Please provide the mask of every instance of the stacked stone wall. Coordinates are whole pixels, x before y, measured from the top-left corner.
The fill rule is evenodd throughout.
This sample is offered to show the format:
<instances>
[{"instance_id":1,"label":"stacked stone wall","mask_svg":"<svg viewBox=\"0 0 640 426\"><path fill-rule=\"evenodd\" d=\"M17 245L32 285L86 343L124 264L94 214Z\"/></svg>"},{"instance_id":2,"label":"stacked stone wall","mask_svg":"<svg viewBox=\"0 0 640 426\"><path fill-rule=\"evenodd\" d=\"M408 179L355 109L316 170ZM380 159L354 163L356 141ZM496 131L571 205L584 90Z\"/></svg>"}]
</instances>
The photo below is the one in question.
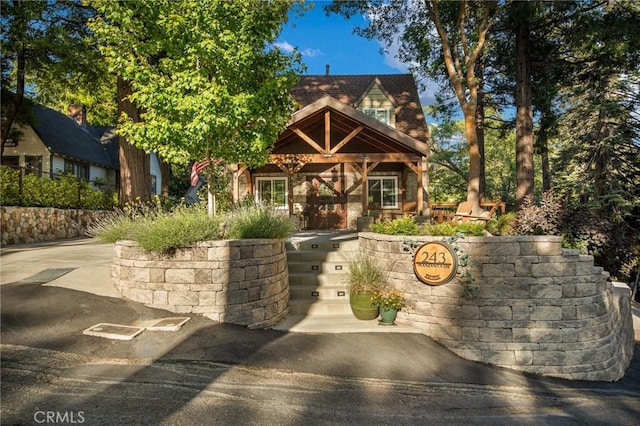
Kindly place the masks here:
<instances>
[{"instance_id":1,"label":"stacked stone wall","mask_svg":"<svg viewBox=\"0 0 640 426\"><path fill-rule=\"evenodd\" d=\"M1 244L6 245L47 241L72 238L84 236L90 225L110 214L110 211L104 211L73 209L65 209L38 207L23 207L1 206L0 210L1 222Z\"/></svg>"},{"instance_id":2,"label":"stacked stone wall","mask_svg":"<svg viewBox=\"0 0 640 426\"><path fill-rule=\"evenodd\" d=\"M470 237L459 240L455 243L461 251L468 254L472 266L468 270L474 280L471 285L477 286L477 298L462 297L465 278L459 275L451 282L438 286L423 285L414 274L412 255L406 249L410 238L367 233L360 233L360 250L386 264L390 271L390 283L406 292L408 307L399 313L397 321L416 326L454 352L468 359L543 375L582 380L615 381L622 377L632 358L634 341L629 289L625 284L617 285L607 281L608 274L594 265L592 256L582 255L577 251L561 249L561 237L540 236L494 237ZM413 244L444 239L427 237L412 240Z\"/></svg>"},{"instance_id":3,"label":"stacked stone wall","mask_svg":"<svg viewBox=\"0 0 640 426\"><path fill-rule=\"evenodd\" d=\"M254 328L268 328L282 320L288 313L289 290L286 252L283 240L260 239L256 240L226 240L201 242L192 247L179 250L174 255L163 255L146 252L133 241L120 241L116 244L112 275L116 287L124 297L146 305L182 314L195 313L204 315L216 321L244 325Z\"/></svg>"}]
</instances>

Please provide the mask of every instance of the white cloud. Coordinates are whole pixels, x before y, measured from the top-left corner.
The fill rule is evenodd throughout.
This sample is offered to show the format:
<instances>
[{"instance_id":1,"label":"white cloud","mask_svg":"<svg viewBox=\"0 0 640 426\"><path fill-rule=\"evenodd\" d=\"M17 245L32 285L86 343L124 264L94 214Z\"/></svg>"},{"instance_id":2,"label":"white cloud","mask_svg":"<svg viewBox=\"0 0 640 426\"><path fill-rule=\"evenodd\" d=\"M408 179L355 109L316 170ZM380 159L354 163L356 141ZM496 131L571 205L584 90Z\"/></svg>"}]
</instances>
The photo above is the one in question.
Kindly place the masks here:
<instances>
[{"instance_id":1,"label":"white cloud","mask_svg":"<svg viewBox=\"0 0 640 426\"><path fill-rule=\"evenodd\" d=\"M313 57L322 56L323 54L322 50L310 48L306 48L301 51L302 56Z\"/></svg>"},{"instance_id":2,"label":"white cloud","mask_svg":"<svg viewBox=\"0 0 640 426\"><path fill-rule=\"evenodd\" d=\"M321 56L324 54L321 50L312 48L305 48L300 51L302 56L309 57L316 57ZM286 52L291 53L297 48L285 40L281 42L274 42L274 46Z\"/></svg>"},{"instance_id":3,"label":"white cloud","mask_svg":"<svg viewBox=\"0 0 640 426\"><path fill-rule=\"evenodd\" d=\"M274 45L278 48L285 51L290 53L294 51L295 49L295 47L286 41L282 41L284 42L275 42Z\"/></svg>"}]
</instances>

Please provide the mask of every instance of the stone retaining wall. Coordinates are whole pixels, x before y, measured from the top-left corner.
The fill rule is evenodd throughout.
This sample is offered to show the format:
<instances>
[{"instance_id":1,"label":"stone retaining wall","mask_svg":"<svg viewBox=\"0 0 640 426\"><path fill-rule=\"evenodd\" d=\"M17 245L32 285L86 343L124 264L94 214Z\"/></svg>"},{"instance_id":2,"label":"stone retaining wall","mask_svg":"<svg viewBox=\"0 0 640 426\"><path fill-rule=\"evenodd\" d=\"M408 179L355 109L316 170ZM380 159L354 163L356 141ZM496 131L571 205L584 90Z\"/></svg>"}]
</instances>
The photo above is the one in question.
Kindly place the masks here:
<instances>
[{"instance_id":1,"label":"stone retaining wall","mask_svg":"<svg viewBox=\"0 0 640 426\"><path fill-rule=\"evenodd\" d=\"M0 210L1 222L1 245L38 242L72 238L83 236L90 225L110 214L112 212L100 210L65 209L38 207L24 207L2 206Z\"/></svg>"},{"instance_id":2,"label":"stone retaining wall","mask_svg":"<svg viewBox=\"0 0 640 426\"><path fill-rule=\"evenodd\" d=\"M149 253L140 248L134 241L120 241L116 243L112 274L115 285L124 297L146 305L179 313L195 313L202 314L216 321L244 325L254 328L267 328L276 324L288 314L289 291L287 262L284 240L255 239L251 240L227 240L202 242L190 248L179 250L172 256Z\"/></svg>"},{"instance_id":3,"label":"stone retaining wall","mask_svg":"<svg viewBox=\"0 0 640 426\"><path fill-rule=\"evenodd\" d=\"M629 288L624 284L617 286L607 281L608 274L593 264L593 257L562 249L560 237L539 236L489 237L470 237L458 240L455 244L464 252L468 253L473 266L470 271L478 287L477 298L462 297L463 283L460 274L449 283L438 286L423 285L414 274L412 256L406 249L407 241L413 239L417 242L442 241L442 237L407 237L360 233L360 251L389 265L391 284L406 292L408 306L398 314L398 322L414 325L451 350L464 358L533 373L570 379L605 381L615 381L622 377L632 358L634 341Z\"/></svg>"}]
</instances>

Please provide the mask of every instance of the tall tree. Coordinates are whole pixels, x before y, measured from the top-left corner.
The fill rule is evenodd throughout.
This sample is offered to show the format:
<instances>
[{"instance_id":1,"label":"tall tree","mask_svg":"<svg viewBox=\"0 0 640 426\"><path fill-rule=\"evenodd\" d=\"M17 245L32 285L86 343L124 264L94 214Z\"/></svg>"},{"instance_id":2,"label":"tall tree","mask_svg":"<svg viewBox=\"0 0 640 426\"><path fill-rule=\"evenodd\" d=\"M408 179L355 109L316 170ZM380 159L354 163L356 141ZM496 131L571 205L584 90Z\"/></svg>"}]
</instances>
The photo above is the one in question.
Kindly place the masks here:
<instances>
[{"instance_id":1,"label":"tall tree","mask_svg":"<svg viewBox=\"0 0 640 426\"><path fill-rule=\"evenodd\" d=\"M497 2L466 0L455 2L432 0L423 0L419 2L408 2L404 0L381 1L369 2L351 2L335 1L326 9L349 17L355 14L364 14L371 18L370 25L356 30L362 35L384 41L388 46L396 41L398 32L402 41L400 55L405 61L417 63L416 71L427 76L445 76L464 116L466 141L468 146L469 164L467 187L467 200L474 203L476 213L480 210L482 163L481 152L478 140L476 116L478 101L479 80L476 74L476 66L485 45L489 31L494 23L501 8Z\"/></svg>"},{"instance_id":2,"label":"tall tree","mask_svg":"<svg viewBox=\"0 0 640 426\"><path fill-rule=\"evenodd\" d=\"M92 3L102 14L90 24L101 42L101 48L112 70L131 85L132 93L126 98L140 109L140 121L130 114L121 114L117 129L131 144L147 152L155 152L168 162L186 164L190 161L208 159L210 166L220 160L252 166L263 164L268 158L268 151L286 124L294 107L288 93L300 71L297 55L287 55L273 45L292 5L292 1L278 0L267 2L251 0L200 2L196 1L146 0L134 2L116 2L101 0ZM213 178L212 167L207 174Z\"/></svg>"},{"instance_id":3,"label":"tall tree","mask_svg":"<svg viewBox=\"0 0 640 426\"><path fill-rule=\"evenodd\" d=\"M2 71L3 107L1 130L1 148L3 152L11 128L22 105L27 84L33 84L36 89L46 87L45 81L66 81L69 75L85 72L88 58L96 58L90 42L88 44L86 20L92 13L91 9L81 5L79 1L52 0L44 1L3 0L0 9L1 16L0 23L2 30L0 38Z\"/></svg>"}]
</instances>

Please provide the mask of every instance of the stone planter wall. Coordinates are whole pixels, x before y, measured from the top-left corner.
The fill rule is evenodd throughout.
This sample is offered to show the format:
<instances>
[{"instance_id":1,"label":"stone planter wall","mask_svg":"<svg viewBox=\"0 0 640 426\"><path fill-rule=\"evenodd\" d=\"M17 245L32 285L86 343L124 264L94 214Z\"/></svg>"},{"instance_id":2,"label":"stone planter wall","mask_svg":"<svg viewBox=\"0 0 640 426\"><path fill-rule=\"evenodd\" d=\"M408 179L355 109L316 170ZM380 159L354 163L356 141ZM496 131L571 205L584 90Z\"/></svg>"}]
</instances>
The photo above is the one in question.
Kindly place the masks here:
<instances>
[{"instance_id":1,"label":"stone planter wall","mask_svg":"<svg viewBox=\"0 0 640 426\"><path fill-rule=\"evenodd\" d=\"M180 250L171 256L149 253L140 248L132 241L120 241L116 243L112 274L115 285L124 297L146 305L182 314L191 313L202 314L216 321L244 325L254 328L269 328L287 316L289 295L287 261L284 240L256 239L252 240L226 240L202 242L190 248Z\"/></svg>"},{"instance_id":2,"label":"stone planter wall","mask_svg":"<svg viewBox=\"0 0 640 426\"><path fill-rule=\"evenodd\" d=\"M421 283L414 274L411 254L403 250L403 241L442 241L442 237L405 237L360 233L360 250L390 267L390 283L406 292L408 307L398 313L398 322L414 325L451 350L464 358L533 373L570 379L605 381L615 381L622 377L632 358L634 341L629 289L625 284L617 285L607 282L608 274L594 265L592 256L580 255L577 251L561 249L561 237L469 237L457 241L458 247L468 254L473 265L471 272L478 287L478 297L474 299L462 297L463 284L460 276L447 284L432 286Z\"/></svg>"},{"instance_id":3,"label":"stone planter wall","mask_svg":"<svg viewBox=\"0 0 640 426\"><path fill-rule=\"evenodd\" d=\"M105 217L112 212L106 211L87 210L77 209L66 209L35 207L24 207L2 206L0 210L1 220L1 244L6 245L47 241L72 238L84 236L87 228L98 220Z\"/></svg>"}]
</instances>

